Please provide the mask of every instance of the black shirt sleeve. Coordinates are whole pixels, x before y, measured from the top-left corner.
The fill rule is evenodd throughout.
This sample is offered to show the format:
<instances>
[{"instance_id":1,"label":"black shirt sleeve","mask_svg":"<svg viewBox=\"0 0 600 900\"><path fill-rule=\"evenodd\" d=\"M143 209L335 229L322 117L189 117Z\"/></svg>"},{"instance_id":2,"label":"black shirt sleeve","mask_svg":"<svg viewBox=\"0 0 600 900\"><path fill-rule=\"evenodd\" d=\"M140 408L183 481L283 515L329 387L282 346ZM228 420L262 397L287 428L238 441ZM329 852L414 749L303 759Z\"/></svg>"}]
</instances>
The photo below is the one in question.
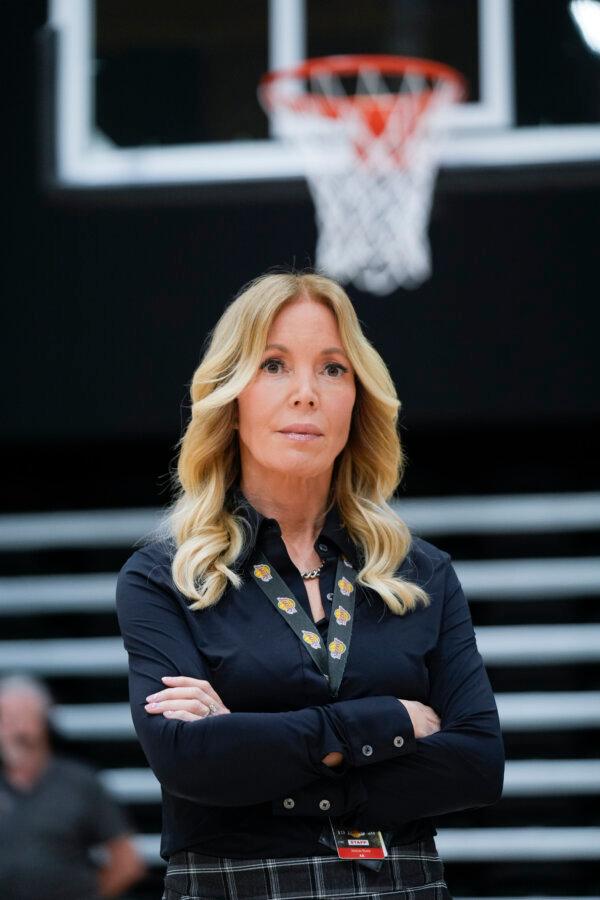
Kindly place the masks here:
<instances>
[{"instance_id":1,"label":"black shirt sleeve","mask_svg":"<svg viewBox=\"0 0 600 900\"><path fill-rule=\"evenodd\" d=\"M495 698L477 644L468 603L448 554L444 554L447 559L443 592L443 610L438 641L427 662L430 679L430 694L428 703L441 717L441 731L416 740L416 750L398 759L383 761L360 771L350 771L334 786L320 779L288 798L287 806L280 797L273 804L274 815L326 815L319 812L319 799L326 790L331 803L328 815L352 819L353 824L361 828L394 828L416 819L492 804L500 799L503 787L505 753Z\"/></svg>"},{"instance_id":2,"label":"black shirt sleeve","mask_svg":"<svg viewBox=\"0 0 600 900\"><path fill-rule=\"evenodd\" d=\"M209 671L186 620L166 565L156 565L144 549L136 551L119 572L116 595L118 621L129 658L129 696L134 727L148 762L163 787L171 794L205 805L240 806L261 803L302 788L321 777L331 782L342 779L345 773L322 764L322 758L331 751L343 752L351 765L361 767L410 753L415 749L414 731L406 708L395 697L382 696L353 699L286 712L233 712L192 721L170 720L161 715L145 712L146 696L165 688L161 676L180 674L209 681ZM363 753L368 736L377 747L377 753ZM394 740L401 736L403 745Z\"/></svg>"}]
</instances>

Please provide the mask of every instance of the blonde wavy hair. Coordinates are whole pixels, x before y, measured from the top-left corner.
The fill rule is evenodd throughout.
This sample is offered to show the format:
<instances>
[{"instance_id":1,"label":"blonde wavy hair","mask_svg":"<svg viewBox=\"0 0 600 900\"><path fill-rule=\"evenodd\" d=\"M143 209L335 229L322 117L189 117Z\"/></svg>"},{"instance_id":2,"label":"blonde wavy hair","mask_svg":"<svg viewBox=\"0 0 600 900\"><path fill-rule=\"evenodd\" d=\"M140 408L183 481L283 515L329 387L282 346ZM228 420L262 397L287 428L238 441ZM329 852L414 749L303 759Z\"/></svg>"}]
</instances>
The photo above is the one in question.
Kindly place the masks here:
<instances>
[{"instance_id":1,"label":"blonde wavy hair","mask_svg":"<svg viewBox=\"0 0 600 900\"><path fill-rule=\"evenodd\" d=\"M209 337L208 346L191 382L191 418L177 446L179 451L176 472L171 473L176 498L166 512L158 531L176 542L176 551L172 561L172 577L179 591L192 600L191 610L201 610L217 603L229 585L237 589L243 584L242 577L231 568L245 545L247 522L226 507L226 492L238 481L240 470L236 399L257 373L272 321L286 303L304 297L327 305L336 317L343 346L355 372L356 396L347 444L335 461L327 508L337 503L346 531L362 552L363 564L358 574L357 583L378 593L394 615L414 610L420 602L427 607L431 598L421 587L394 574L409 551L412 539L409 529L388 504L403 475L405 460L397 429L400 402L386 364L363 333L350 298L338 283L317 273L291 272L262 275L251 281L226 308Z\"/></svg>"}]
</instances>

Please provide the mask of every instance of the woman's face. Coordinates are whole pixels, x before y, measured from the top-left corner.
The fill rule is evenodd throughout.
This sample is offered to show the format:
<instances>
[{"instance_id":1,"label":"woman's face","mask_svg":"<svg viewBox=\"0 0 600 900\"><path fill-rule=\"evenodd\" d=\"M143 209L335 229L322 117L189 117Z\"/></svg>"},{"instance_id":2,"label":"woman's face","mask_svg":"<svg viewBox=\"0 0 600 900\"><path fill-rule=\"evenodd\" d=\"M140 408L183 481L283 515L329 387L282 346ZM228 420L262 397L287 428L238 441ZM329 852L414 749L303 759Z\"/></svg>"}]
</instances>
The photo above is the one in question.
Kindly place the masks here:
<instances>
[{"instance_id":1,"label":"woman's face","mask_svg":"<svg viewBox=\"0 0 600 900\"><path fill-rule=\"evenodd\" d=\"M285 305L276 316L269 331L259 370L252 381L238 397L238 418L242 471L245 476L251 467L257 475L266 470L293 477L310 478L330 473L335 459L347 443L356 393L354 374L349 360L344 353L335 315L326 305L308 298L300 298Z\"/></svg>"}]
</instances>

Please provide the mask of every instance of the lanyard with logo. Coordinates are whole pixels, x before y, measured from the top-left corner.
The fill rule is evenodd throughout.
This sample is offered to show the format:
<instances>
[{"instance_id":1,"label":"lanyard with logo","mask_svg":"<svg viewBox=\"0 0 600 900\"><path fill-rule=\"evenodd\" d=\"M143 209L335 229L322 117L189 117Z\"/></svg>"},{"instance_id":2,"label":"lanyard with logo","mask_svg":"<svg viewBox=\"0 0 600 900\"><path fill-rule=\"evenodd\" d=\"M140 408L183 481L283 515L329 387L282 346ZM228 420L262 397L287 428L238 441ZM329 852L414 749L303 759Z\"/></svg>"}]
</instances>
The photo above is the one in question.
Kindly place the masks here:
<instances>
[{"instance_id":1,"label":"lanyard with logo","mask_svg":"<svg viewBox=\"0 0 600 900\"><path fill-rule=\"evenodd\" d=\"M328 630L326 648L323 647L321 636L314 628L314 624L284 581L263 554L259 554L251 569L254 579L306 648L320 671L328 680L331 693L337 696L348 656L354 617L356 571L346 557L342 556L338 558L332 607ZM331 833L326 827L318 840L335 851L341 859L353 859L366 867L379 870L384 858L388 855L386 845L392 833L384 835L379 831L363 831L339 827L330 821Z\"/></svg>"},{"instance_id":2,"label":"lanyard with logo","mask_svg":"<svg viewBox=\"0 0 600 900\"><path fill-rule=\"evenodd\" d=\"M354 616L356 571L346 557L342 556L338 559L332 609L328 628L327 643L325 648L318 630L290 589L264 555L260 553L252 567L252 572L254 579L306 648L320 671L328 679L330 690L333 696L337 696L348 656Z\"/></svg>"}]
</instances>

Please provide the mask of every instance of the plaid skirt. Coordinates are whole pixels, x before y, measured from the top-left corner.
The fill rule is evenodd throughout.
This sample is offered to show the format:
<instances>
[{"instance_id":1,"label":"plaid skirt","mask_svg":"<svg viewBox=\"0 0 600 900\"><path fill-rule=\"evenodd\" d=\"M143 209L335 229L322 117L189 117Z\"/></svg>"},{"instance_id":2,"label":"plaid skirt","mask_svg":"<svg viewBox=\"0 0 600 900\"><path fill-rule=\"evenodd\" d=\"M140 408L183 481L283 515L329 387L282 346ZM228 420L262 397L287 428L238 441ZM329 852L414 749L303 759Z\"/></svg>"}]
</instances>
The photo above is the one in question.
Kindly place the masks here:
<instances>
[{"instance_id":1,"label":"plaid skirt","mask_svg":"<svg viewBox=\"0 0 600 900\"><path fill-rule=\"evenodd\" d=\"M247 859L208 856L191 851L181 851L170 856L164 881L164 891L161 900L310 900L314 898L380 900L453 900L444 879L444 868L432 835L414 842L389 846L388 855L379 871L366 868L355 861L341 860L337 855L323 856Z\"/></svg>"}]
</instances>

